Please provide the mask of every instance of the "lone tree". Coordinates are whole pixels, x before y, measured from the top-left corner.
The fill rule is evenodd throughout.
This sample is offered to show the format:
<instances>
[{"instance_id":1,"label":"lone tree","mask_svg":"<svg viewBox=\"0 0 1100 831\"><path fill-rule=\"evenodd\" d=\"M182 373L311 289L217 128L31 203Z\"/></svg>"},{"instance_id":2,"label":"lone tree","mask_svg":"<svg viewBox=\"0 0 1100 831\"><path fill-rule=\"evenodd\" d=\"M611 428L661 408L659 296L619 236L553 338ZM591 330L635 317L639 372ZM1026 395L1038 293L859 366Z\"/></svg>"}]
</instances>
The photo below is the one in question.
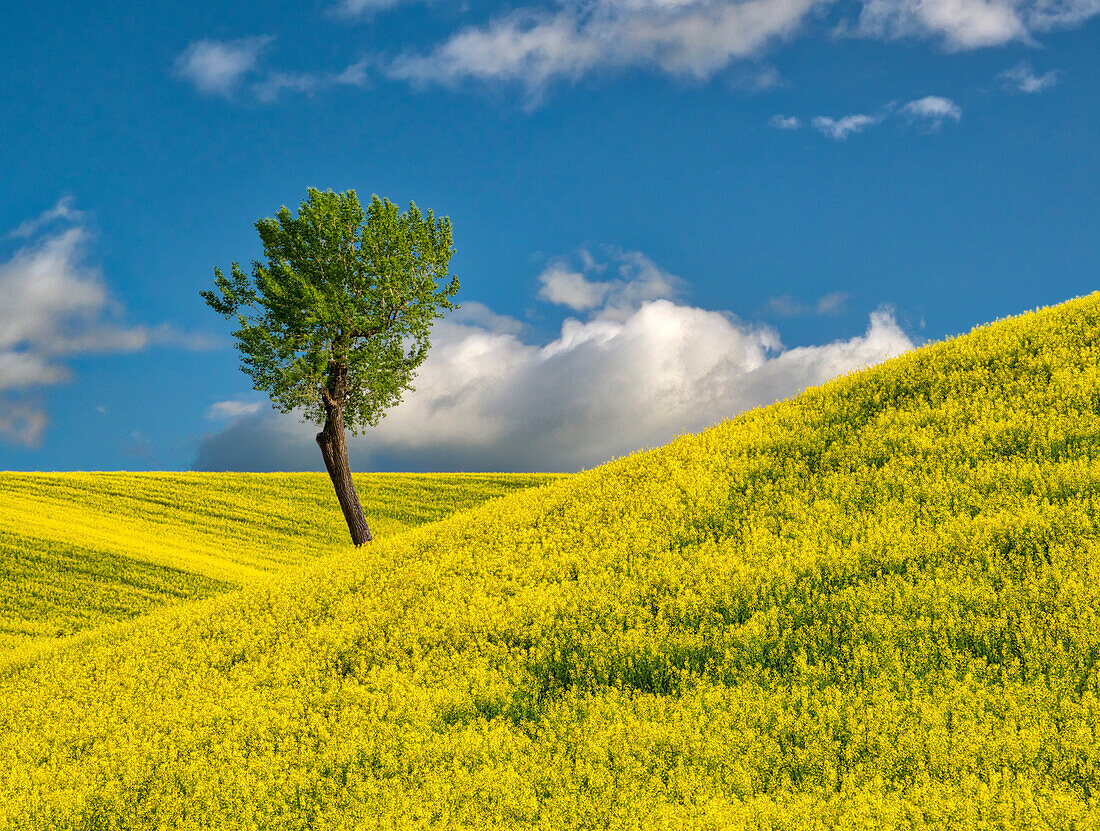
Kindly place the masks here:
<instances>
[{"instance_id":1,"label":"lone tree","mask_svg":"<svg viewBox=\"0 0 1100 831\"><path fill-rule=\"evenodd\" d=\"M457 305L451 302L460 285L447 268L453 251L450 219L436 220L430 210L425 217L412 202L404 214L392 203L374 195L365 213L354 190L341 194L310 188L295 217L284 205L274 217L256 221L266 263L253 260L251 277L234 261L229 278L215 267L216 291L200 292L208 305L227 318L236 317L239 327L233 334L242 357L242 368L283 413L299 410L304 419L324 426L316 438L356 547L372 540L351 475L345 432L377 425L386 408L398 403L427 355L432 322Z\"/></svg>"}]
</instances>

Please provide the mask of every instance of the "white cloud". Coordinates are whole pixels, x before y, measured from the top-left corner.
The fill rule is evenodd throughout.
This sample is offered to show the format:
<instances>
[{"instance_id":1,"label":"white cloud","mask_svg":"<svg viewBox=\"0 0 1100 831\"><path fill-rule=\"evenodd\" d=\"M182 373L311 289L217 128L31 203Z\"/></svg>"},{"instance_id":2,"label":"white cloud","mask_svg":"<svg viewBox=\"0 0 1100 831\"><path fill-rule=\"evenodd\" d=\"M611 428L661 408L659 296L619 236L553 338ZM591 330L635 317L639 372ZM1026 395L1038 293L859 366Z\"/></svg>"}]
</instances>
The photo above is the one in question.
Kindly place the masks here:
<instances>
[{"instance_id":1,"label":"white cloud","mask_svg":"<svg viewBox=\"0 0 1100 831\"><path fill-rule=\"evenodd\" d=\"M808 313L809 309L807 305L796 300L788 294L784 294L770 299L768 303L768 307L770 311L776 314L787 317L799 316Z\"/></svg>"},{"instance_id":2,"label":"white cloud","mask_svg":"<svg viewBox=\"0 0 1100 831\"><path fill-rule=\"evenodd\" d=\"M215 344L210 338L184 333L169 325L154 327L125 325L121 306L112 299L99 270L87 264L85 252L90 235L83 226L72 225L24 242L7 260L0 263L0 365L0 434L9 440L33 444L39 440L46 423L46 415L38 406L19 398L29 392L65 382L73 376L65 360L78 354L133 352L154 344L172 345L187 348L207 348ZM54 220L78 221L83 215L64 199L55 208L18 227L20 237L31 236Z\"/></svg>"},{"instance_id":3,"label":"white cloud","mask_svg":"<svg viewBox=\"0 0 1100 831\"><path fill-rule=\"evenodd\" d=\"M368 63L366 60L360 60L349 65L339 72L328 76L331 80L332 85L341 86L347 86L364 87L368 85L369 79L366 71Z\"/></svg>"},{"instance_id":4,"label":"white cloud","mask_svg":"<svg viewBox=\"0 0 1100 831\"><path fill-rule=\"evenodd\" d=\"M515 333L517 326L485 326L446 318L435 327L432 348L412 392L376 427L348 441L356 468L510 470L577 470L694 431L744 410L780 399L841 373L882 360L913 347L887 311L874 313L863 335L828 344L784 350L775 329L742 321L728 313L703 309L654 295L661 282L670 290L673 281L655 279L653 271L668 274L637 252L618 252L618 261L603 263L614 276L600 306L588 309L588 319L567 318L549 343L530 342ZM313 438L318 428L266 410L240 419L203 439L194 466L199 469L320 469L322 463ZM587 283L595 269L586 265L581 275Z\"/></svg>"},{"instance_id":5,"label":"white cloud","mask_svg":"<svg viewBox=\"0 0 1100 831\"><path fill-rule=\"evenodd\" d=\"M16 348L31 348L49 354L55 351L54 345L59 334L69 337L67 323L92 321L104 311L108 304L107 292L97 270L83 266L83 248L88 236L83 228L73 227L17 250L11 259L0 264L0 295L6 299L0 310L0 354L8 354ZM0 376L0 389L5 380Z\"/></svg>"},{"instance_id":6,"label":"white cloud","mask_svg":"<svg viewBox=\"0 0 1100 831\"><path fill-rule=\"evenodd\" d=\"M0 396L0 438L12 444L33 447L40 446L45 429L48 423L48 418L42 407Z\"/></svg>"},{"instance_id":7,"label":"white cloud","mask_svg":"<svg viewBox=\"0 0 1100 831\"><path fill-rule=\"evenodd\" d=\"M959 50L999 45L1013 41L1026 41L1029 37L1028 29L1018 13L1016 4L1010 0L864 0L858 26L859 33L865 36L888 40L901 38L940 37L949 48Z\"/></svg>"},{"instance_id":8,"label":"white cloud","mask_svg":"<svg viewBox=\"0 0 1100 831\"><path fill-rule=\"evenodd\" d=\"M176 75L190 81L203 93L230 97L235 93L245 77L255 73L261 55L274 38L270 36L257 36L225 41L206 39L191 43L177 59L175 65Z\"/></svg>"},{"instance_id":9,"label":"white cloud","mask_svg":"<svg viewBox=\"0 0 1100 831\"><path fill-rule=\"evenodd\" d=\"M564 305L574 310L584 310L594 308L602 302L608 288L607 283L589 282L582 273L569 269L563 264L553 264L540 275L539 280L542 285L538 293L538 298L556 305Z\"/></svg>"},{"instance_id":10,"label":"white cloud","mask_svg":"<svg viewBox=\"0 0 1100 831\"><path fill-rule=\"evenodd\" d=\"M66 367L54 363L42 355L26 351L0 351L0 393L37 387L53 385L68 380L72 375Z\"/></svg>"},{"instance_id":11,"label":"white cloud","mask_svg":"<svg viewBox=\"0 0 1100 831\"><path fill-rule=\"evenodd\" d=\"M683 286L683 281L659 267L650 259L639 252L625 252L608 247L602 253L607 259L602 261L586 248L580 251L580 271L571 267L567 259L559 258L552 261L539 277L540 287L538 298L554 305L565 306L577 312L600 308L603 317L620 319L636 309L641 302L662 298L671 299L678 296ZM616 276L605 280L589 279L595 275L603 276L610 268Z\"/></svg>"},{"instance_id":12,"label":"white cloud","mask_svg":"<svg viewBox=\"0 0 1100 831\"><path fill-rule=\"evenodd\" d=\"M858 33L868 37L887 39L933 37L941 39L946 47L954 51L1002 45L1013 41L1032 43L1037 34L1057 29L1073 27L1100 13L1100 0L863 0L858 26Z\"/></svg>"},{"instance_id":13,"label":"white cloud","mask_svg":"<svg viewBox=\"0 0 1100 831\"><path fill-rule=\"evenodd\" d=\"M846 7L827 0L533 0L474 25L463 26L427 51L409 50L377 60L381 71L393 79L455 87L465 82L518 85L526 91L528 105L535 106L552 83L575 81L588 73L639 68L702 81L734 66L726 78L731 86L761 91L785 83L776 68L759 64L759 58L777 44L803 34L845 34L883 40L933 38L949 50L969 50L1017 42L1034 44L1039 33L1076 26L1100 13L1100 0L860 0ZM263 71L260 60L273 38L261 36L227 40L205 39L192 43L176 61L176 73L207 93L231 98L250 78L252 91L260 101L274 101L282 91L310 92L342 85L366 86L366 62L353 63L341 72L309 72ZM329 8L336 16L355 19L419 0L335 0Z\"/></svg>"},{"instance_id":14,"label":"white cloud","mask_svg":"<svg viewBox=\"0 0 1100 831\"><path fill-rule=\"evenodd\" d=\"M811 119L810 124L824 135L836 141L843 141L852 135L858 134L891 118L899 115L907 118L910 122L920 121L933 131L938 130L944 122L949 120L957 122L962 118L962 109L953 100L940 96L931 95L911 101L900 107L893 103L887 104L874 114L856 113L837 118L820 115ZM777 117L772 120L773 126L784 126L775 122Z\"/></svg>"},{"instance_id":15,"label":"white cloud","mask_svg":"<svg viewBox=\"0 0 1100 831\"><path fill-rule=\"evenodd\" d=\"M1033 30L1041 32L1074 27L1095 16L1100 15L1100 0L1032 0L1032 2L1021 3L1021 14Z\"/></svg>"},{"instance_id":16,"label":"white cloud","mask_svg":"<svg viewBox=\"0 0 1100 831\"><path fill-rule=\"evenodd\" d=\"M338 86L364 87L368 85L367 61L361 60L349 65L339 72L291 72L265 68L261 63L262 54L275 39L269 36L259 36L229 41L204 40L193 43L176 59L176 75L190 81L202 92L231 98L243 89L247 89L259 102L268 103L275 102L284 91L306 94Z\"/></svg>"},{"instance_id":17,"label":"white cloud","mask_svg":"<svg viewBox=\"0 0 1100 831\"><path fill-rule=\"evenodd\" d=\"M594 69L642 66L681 76L707 79L737 59L755 56L769 43L792 35L818 0L586 0L570 0L556 11L523 7L483 25L462 29L428 54L403 54L387 70L392 77L415 81L454 84L466 80L521 83L534 98L553 80L574 80Z\"/></svg>"},{"instance_id":18,"label":"white cloud","mask_svg":"<svg viewBox=\"0 0 1100 831\"><path fill-rule=\"evenodd\" d=\"M390 9L410 0L337 0L334 10L340 16L351 17L368 16L378 12Z\"/></svg>"},{"instance_id":19,"label":"white cloud","mask_svg":"<svg viewBox=\"0 0 1100 831\"><path fill-rule=\"evenodd\" d=\"M843 308L847 301L848 295L843 292L832 292L819 298L815 305L815 311L819 314L827 315L837 313Z\"/></svg>"},{"instance_id":20,"label":"white cloud","mask_svg":"<svg viewBox=\"0 0 1100 831\"><path fill-rule=\"evenodd\" d=\"M1060 81L1061 70L1054 69L1037 76L1029 63L1022 62L1011 68L1001 73L998 77L1011 89L1028 94L1038 93L1054 86Z\"/></svg>"},{"instance_id":21,"label":"white cloud","mask_svg":"<svg viewBox=\"0 0 1100 831\"><path fill-rule=\"evenodd\" d=\"M259 412L262 406L261 402L251 402L236 400L225 400L216 402L209 407L206 414L207 418L213 420L230 420Z\"/></svg>"},{"instance_id":22,"label":"white cloud","mask_svg":"<svg viewBox=\"0 0 1100 831\"><path fill-rule=\"evenodd\" d=\"M810 29L833 4L828 0L559 0L551 8L541 4L521 6L479 25L463 27L428 52L402 54L390 63L389 76L421 83L455 85L465 81L517 83L526 89L533 104L553 81L574 81L592 71L638 67L700 79L708 78L737 62L756 57L776 43ZM1018 42L1032 43L1038 33L1075 26L1100 13L1100 0L861 0L855 6L857 19L843 22L838 30L876 39L934 38L950 50L966 50ZM396 0L344 0L344 6L363 9L392 4Z\"/></svg>"},{"instance_id":23,"label":"white cloud","mask_svg":"<svg viewBox=\"0 0 1100 831\"><path fill-rule=\"evenodd\" d=\"M794 130L799 129L802 125L802 120L795 116L784 116L780 114L775 114L770 121L770 125L776 128L786 130Z\"/></svg>"},{"instance_id":24,"label":"white cloud","mask_svg":"<svg viewBox=\"0 0 1100 831\"><path fill-rule=\"evenodd\" d=\"M901 108L901 113L912 119L920 119L928 123L931 129L937 129L947 120L958 122L962 116L962 109L953 100L940 96L930 95L919 99L911 101Z\"/></svg>"},{"instance_id":25,"label":"white cloud","mask_svg":"<svg viewBox=\"0 0 1100 831\"><path fill-rule=\"evenodd\" d=\"M272 71L253 86L256 97L260 102L269 103L276 101L282 92L312 93L320 84L320 77L309 73L291 73L279 71Z\"/></svg>"},{"instance_id":26,"label":"white cloud","mask_svg":"<svg viewBox=\"0 0 1100 831\"><path fill-rule=\"evenodd\" d=\"M54 207L45 211L34 219L25 221L8 234L8 238L23 238L30 237L44 227L57 220L79 221L83 216L82 212L73 208L74 200L73 196L65 196L58 200Z\"/></svg>"},{"instance_id":27,"label":"white cloud","mask_svg":"<svg viewBox=\"0 0 1100 831\"><path fill-rule=\"evenodd\" d=\"M811 122L813 127L826 136L837 141L843 141L850 135L857 134L884 121L882 115L852 114L838 118L834 118L826 116L815 116Z\"/></svg>"},{"instance_id":28,"label":"white cloud","mask_svg":"<svg viewBox=\"0 0 1100 831\"><path fill-rule=\"evenodd\" d=\"M458 309L448 313L447 320L454 324L466 325L481 328L495 333L517 335L521 334L526 328L522 322L512 317L495 313L485 304L475 301L467 301L463 300Z\"/></svg>"},{"instance_id":29,"label":"white cloud","mask_svg":"<svg viewBox=\"0 0 1100 831\"><path fill-rule=\"evenodd\" d=\"M283 91L311 94L321 90L339 86L366 87L369 82L366 70L367 65L366 61L360 61L350 65L338 73L294 73L278 71L270 71L252 87L257 99L264 103L274 102Z\"/></svg>"}]
</instances>

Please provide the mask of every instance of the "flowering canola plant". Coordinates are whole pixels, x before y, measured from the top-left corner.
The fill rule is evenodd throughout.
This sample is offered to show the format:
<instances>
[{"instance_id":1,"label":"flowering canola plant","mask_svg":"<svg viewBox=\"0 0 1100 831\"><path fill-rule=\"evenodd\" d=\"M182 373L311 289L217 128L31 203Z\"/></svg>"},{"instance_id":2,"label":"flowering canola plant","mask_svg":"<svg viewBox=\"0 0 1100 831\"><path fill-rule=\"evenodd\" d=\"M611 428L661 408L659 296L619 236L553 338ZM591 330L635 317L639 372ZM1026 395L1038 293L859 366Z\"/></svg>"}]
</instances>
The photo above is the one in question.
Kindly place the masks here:
<instances>
[{"instance_id":1,"label":"flowering canola plant","mask_svg":"<svg viewBox=\"0 0 1100 831\"><path fill-rule=\"evenodd\" d=\"M933 344L650 451L490 502L358 550L342 549L212 598L174 605L41 654L0 676L0 829L218 828L223 829L497 828L508 829L1096 828L1100 820L1100 297L1092 295Z\"/></svg>"},{"instance_id":2,"label":"flowering canola plant","mask_svg":"<svg viewBox=\"0 0 1100 831\"><path fill-rule=\"evenodd\" d=\"M139 615L165 604L205 597L269 577L271 572L332 550L343 540L340 511L324 474L92 473L0 473L0 664L79 632ZM379 474L358 475L358 485L379 534L387 537L520 488L546 483L558 477L540 474Z\"/></svg>"}]
</instances>

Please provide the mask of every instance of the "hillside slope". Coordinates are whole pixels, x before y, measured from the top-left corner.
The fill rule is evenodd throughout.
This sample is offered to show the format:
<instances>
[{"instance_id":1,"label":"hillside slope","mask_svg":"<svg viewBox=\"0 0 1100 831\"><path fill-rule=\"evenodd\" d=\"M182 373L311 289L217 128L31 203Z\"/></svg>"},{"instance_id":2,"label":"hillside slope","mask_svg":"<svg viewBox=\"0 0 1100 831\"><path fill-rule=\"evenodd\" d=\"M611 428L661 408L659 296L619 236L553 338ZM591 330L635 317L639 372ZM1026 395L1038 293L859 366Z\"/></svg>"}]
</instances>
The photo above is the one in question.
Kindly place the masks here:
<instances>
[{"instance_id":1,"label":"hillside slope","mask_svg":"<svg viewBox=\"0 0 1100 831\"><path fill-rule=\"evenodd\" d=\"M655 450L492 503L362 550L334 556L243 591L164 611L44 657L0 684L0 828L820 828L1087 828L1100 823L1100 366L1100 294L927 347Z\"/></svg>"},{"instance_id":2,"label":"hillside slope","mask_svg":"<svg viewBox=\"0 0 1100 831\"><path fill-rule=\"evenodd\" d=\"M348 546L346 526L326 474L71 473L0 473L0 656L107 623L130 618L166 604L205 597L265 578L273 571ZM375 535L382 539L520 488L551 482L555 476L519 474L377 474L357 474L357 486Z\"/></svg>"}]
</instances>

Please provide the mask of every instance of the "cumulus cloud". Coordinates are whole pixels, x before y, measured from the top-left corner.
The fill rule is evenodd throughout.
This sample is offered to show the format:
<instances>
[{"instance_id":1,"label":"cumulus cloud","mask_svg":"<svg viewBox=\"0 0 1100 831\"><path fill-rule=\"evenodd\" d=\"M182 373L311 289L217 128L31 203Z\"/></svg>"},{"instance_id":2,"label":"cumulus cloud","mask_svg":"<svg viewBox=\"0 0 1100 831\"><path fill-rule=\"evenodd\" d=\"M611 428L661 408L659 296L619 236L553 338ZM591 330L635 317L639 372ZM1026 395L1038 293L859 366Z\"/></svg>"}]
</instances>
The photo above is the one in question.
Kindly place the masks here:
<instances>
[{"instance_id":1,"label":"cumulus cloud","mask_svg":"<svg viewBox=\"0 0 1100 831\"><path fill-rule=\"evenodd\" d=\"M522 322L512 317L494 312L484 303L463 300L459 308L448 313L448 321L454 324L467 325L501 333L520 335L526 328Z\"/></svg>"},{"instance_id":2,"label":"cumulus cloud","mask_svg":"<svg viewBox=\"0 0 1100 831\"><path fill-rule=\"evenodd\" d=\"M909 102L901 108L901 113L914 120L922 120L932 129L938 129L944 122L949 120L957 122L961 120L962 114L961 108L952 100L941 96L930 95Z\"/></svg>"},{"instance_id":3,"label":"cumulus cloud","mask_svg":"<svg viewBox=\"0 0 1100 831\"><path fill-rule=\"evenodd\" d=\"M358 468L420 470L576 470L667 441L681 433L695 431L747 409L786 397L838 374L891 357L914 346L887 311L874 312L863 335L818 346L784 349L777 332L768 326L745 322L726 312L703 309L675 300L681 282L638 252L618 252L599 263L584 255L562 294L543 294L543 299L586 315L567 318L554 338L542 343L521 336L522 324L505 316L459 321L450 316L436 325L432 348L412 392L377 427L348 442ZM203 439L193 467L202 470L318 470L323 466L313 438L318 427L266 410L241 417ZM543 274L542 287L559 285L567 261L554 261ZM598 291L570 291L580 282L598 286Z\"/></svg>"},{"instance_id":4,"label":"cumulus cloud","mask_svg":"<svg viewBox=\"0 0 1100 831\"><path fill-rule=\"evenodd\" d=\"M881 123L885 118L880 115L852 114L837 118L822 116L817 116L812 119L812 126L824 135L836 141L842 141L851 135L860 133L870 127Z\"/></svg>"},{"instance_id":5,"label":"cumulus cloud","mask_svg":"<svg viewBox=\"0 0 1100 831\"><path fill-rule=\"evenodd\" d=\"M94 321L108 305L107 292L98 272L83 265L83 248L88 235L82 227L72 227L33 244L22 247L6 262L0 263L0 294L6 298L0 309L0 359L25 358L43 361L57 352L56 341L59 336L69 341L72 335L67 323ZM0 377L0 389L9 388L11 375Z\"/></svg>"},{"instance_id":6,"label":"cumulus cloud","mask_svg":"<svg viewBox=\"0 0 1100 831\"><path fill-rule=\"evenodd\" d=\"M571 266L566 258L554 259L538 278L540 285L538 299L578 311L592 310L600 306L603 317L622 318L644 301L663 298L674 298L680 293L683 283L679 278L662 269L641 252L625 252L609 249L605 252L611 259L610 263L599 260L585 248L580 254L579 270ZM606 273L610 264L614 267L612 279L593 279Z\"/></svg>"},{"instance_id":7,"label":"cumulus cloud","mask_svg":"<svg viewBox=\"0 0 1100 831\"><path fill-rule=\"evenodd\" d=\"M32 444L39 442L47 421L46 413L27 396L38 390L67 381L73 376L66 359L79 355L138 351L155 344L204 349L214 344L210 339L181 332L170 325L155 327L125 325L121 306L113 300L98 269L87 264L85 255L90 233L82 225L70 224L84 216L64 199L52 209L18 227L18 237L31 237L0 264L0 355L0 436L17 443ZM69 226L33 238L36 232L57 220L66 220Z\"/></svg>"},{"instance_id":8,"label":"cumulus cloud","mask_svg":"<svg viewBox=\"0 0 1100 831\"><path fill-rule=\"evenodd\" d=\"M605 283L591 282L581 273L568 268L565 264L557 263L550 266L539 277L541 287L538 293L538 298L553 304L564 305L574 310L584 310L594 308L602 302L608 287Z\"/></svg>"},{"instance_id":9,"label":"cumulus cloud","mask_svg":"<svg viewBox=\"0 0 1100 831\"><path fill-rule=\"evenodd\" d=\"M1061 71L1056 69L1050 70L1040 75L1036 75L1031 65L1025 62L1021 62L1010 69L1003 72L998 76L1007 88L1027 94L1039 93L1054 86L1060 81Z\"/></svg>"}]
</instances>

